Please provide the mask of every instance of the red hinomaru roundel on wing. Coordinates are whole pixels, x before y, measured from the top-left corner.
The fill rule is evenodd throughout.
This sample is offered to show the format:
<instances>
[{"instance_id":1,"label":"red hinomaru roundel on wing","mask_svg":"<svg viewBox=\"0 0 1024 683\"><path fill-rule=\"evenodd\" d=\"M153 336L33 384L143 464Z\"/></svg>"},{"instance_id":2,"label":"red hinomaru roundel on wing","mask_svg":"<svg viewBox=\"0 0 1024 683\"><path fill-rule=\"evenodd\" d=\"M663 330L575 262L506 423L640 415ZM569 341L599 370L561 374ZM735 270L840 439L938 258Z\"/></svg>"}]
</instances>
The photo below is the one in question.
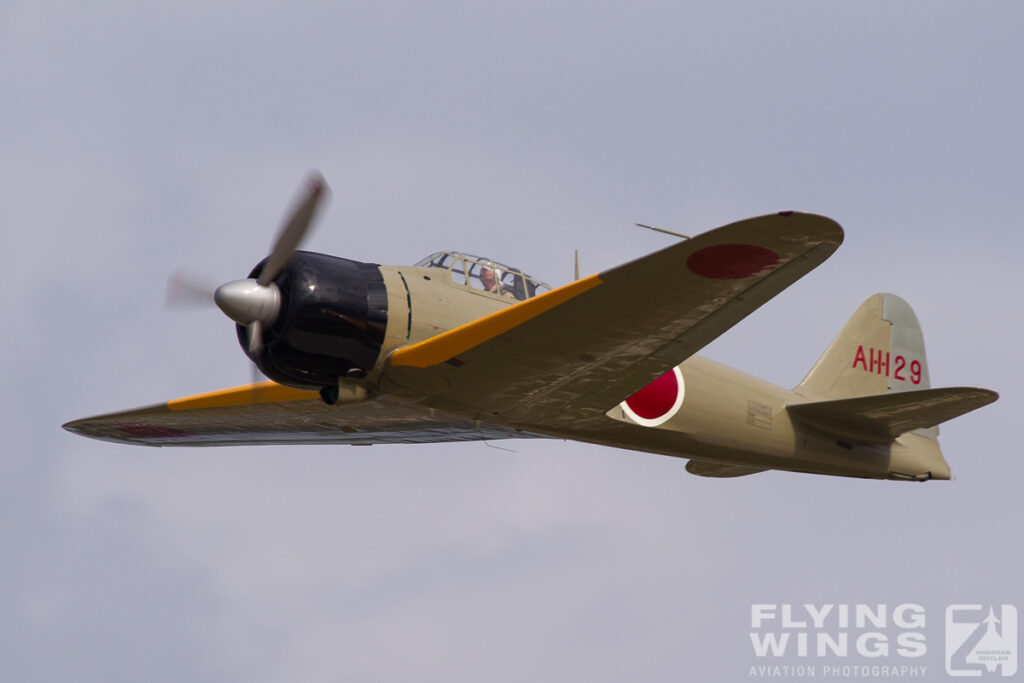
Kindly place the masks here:
<instances>
[{"instance_id":1,"label":"red hinomaru roundel on wing","mask_svg":"<svg viewBox=\"0 0 1024 683\"><path fill-rule=\"evenodd\" d=\"M684 382L680 369L675 367L632 395L620 404L624 414L634 422L642 426L652 427L661 425L677 413L682 404L684 396Z\"/></svg>"},{"instance_id":2,"label":"red hinomaru roundel on wing","mask_svg":"<svg viewBox=\"0 0 1024 683\"><path fill-rule=\"evenodd\" d=\"M687 266L695 273L703 277L720 280L739 279L762 275L774 269L780 262L780 256L773 251L760 246L747 244L722 244L704 248L691 254L687 260Z\"/></svg>"}]
</instances>

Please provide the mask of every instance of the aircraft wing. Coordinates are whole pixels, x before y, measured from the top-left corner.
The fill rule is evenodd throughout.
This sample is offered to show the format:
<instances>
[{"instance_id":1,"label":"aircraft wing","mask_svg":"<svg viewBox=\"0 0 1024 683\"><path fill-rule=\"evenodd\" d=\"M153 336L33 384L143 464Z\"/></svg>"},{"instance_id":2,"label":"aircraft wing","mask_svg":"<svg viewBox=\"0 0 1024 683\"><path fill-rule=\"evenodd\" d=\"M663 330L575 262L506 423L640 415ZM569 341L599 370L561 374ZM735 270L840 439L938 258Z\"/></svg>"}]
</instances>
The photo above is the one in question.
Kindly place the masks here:
<instances>
[{"instance_id":1,"label":"aircraft wing","mask_svg":"<svg viewBox=\"0 0 1024 683\"><path fill-rule=\"evenodd\" d=\"M818 215L789 212L745 220L712 230L631 262L574 282L390 354L381 388L477 419L533 428L549 434L593 428L604 422L605 412L699 350L826 259L840 244L844 235L838 223Z\"/></svg>"},{"instance_id":2,"label":"aircraft wing","mask_svg":"<svg viewBox=\"0 0 1024 683\"><path fill-rule=\"evenodd\" d=\"M331 406L325 405L316 392L293 389L269 382L194 396L148 407L77 420L64 425L65 429L88 437L115 442L155 446L215 446L271 444L341 444L364 445L391 443L421 443L532 437L510 429L478 424L470 420L445 415L397 398L381 396L361 401Z\"/></svg>"}]
</instances>

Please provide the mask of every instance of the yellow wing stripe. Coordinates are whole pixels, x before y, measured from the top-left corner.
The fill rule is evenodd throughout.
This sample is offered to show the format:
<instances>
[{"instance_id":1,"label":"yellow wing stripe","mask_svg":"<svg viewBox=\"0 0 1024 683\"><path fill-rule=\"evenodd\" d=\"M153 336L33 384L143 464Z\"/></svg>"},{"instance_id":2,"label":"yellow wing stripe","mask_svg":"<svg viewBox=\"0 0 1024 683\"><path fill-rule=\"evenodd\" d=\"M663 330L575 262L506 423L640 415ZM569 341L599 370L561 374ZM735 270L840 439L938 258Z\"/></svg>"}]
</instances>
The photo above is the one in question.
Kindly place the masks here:
<instances>
[{"instance_id":1,"label":"yellow wing stripe","mask_svg":"<svg viewBox=\"0 0 1024 683\"><path fill-rule=\"evenodd\" d=\"M390 356L390 365L395 366L407 366L423 368L442 363L539 315L603 283L598 275L593 275L524 301L428 339L397 350Z\"/></svg>"},{"instance_id":2,"label":"yellow wing stripe","mask_svg":"<svg viewBox=\"0 0 1024 683\"><path fill-rule=\"evenodd\" d=\"M166 404L171 411L183 411L210 408L242 406L263 403L277 403L315 399L319 399L319 394L314 391L296 389L269 381L256 384L243 386L172 400Z\"/></svg>"}]
</instances>

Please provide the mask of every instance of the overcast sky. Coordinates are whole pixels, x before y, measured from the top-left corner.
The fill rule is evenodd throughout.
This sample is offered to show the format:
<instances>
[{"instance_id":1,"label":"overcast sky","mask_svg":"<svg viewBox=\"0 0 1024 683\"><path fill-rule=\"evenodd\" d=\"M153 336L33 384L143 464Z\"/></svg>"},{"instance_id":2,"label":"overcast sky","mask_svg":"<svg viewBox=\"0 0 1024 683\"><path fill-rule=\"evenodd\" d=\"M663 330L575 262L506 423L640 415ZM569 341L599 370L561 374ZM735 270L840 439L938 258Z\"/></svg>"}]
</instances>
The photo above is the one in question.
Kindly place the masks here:
<instances>
[{"instance_id":1,"label":"overcast sky","mask_svg":"<svg viewBox=\"0 0 1024 683\"><path fill-rule=\"evenodd\" d=\"M622 681L745 680L753 658L749 636L751 603L919 603L928 609L928 667L942 668L942 613L949 602L1024 603L1021 588L1021 310L1024 6L1009 2L504 3L446 2L61 2L0 0L0 239L4 442L0 475L0 679L12 681ZM288 203L310 167L323 171L334 195L307 248L366 261L406 265L437 249L459 248L509 262L557 286L571 279L574 247L587 274L666 246L671 238L630 227L635 220L690 233L785 208L824 213L844 225L847 241L831 259L702 352L783 386L795 385L858 305L875 291L893 291L911 302L924 328L933 386L983 386L1001 392L998 403L943 426L941 444L957 480L920 485L774 473L721 482L687 475L682 460L571 443L530 441L427 446L141 449L81 439L58 428L70 419L244 383L250 373L230 323L217 311L166 311L162 304L168 275L183 267L222 282L242 276L267 252Z\"/></svg>"}]
</instances>

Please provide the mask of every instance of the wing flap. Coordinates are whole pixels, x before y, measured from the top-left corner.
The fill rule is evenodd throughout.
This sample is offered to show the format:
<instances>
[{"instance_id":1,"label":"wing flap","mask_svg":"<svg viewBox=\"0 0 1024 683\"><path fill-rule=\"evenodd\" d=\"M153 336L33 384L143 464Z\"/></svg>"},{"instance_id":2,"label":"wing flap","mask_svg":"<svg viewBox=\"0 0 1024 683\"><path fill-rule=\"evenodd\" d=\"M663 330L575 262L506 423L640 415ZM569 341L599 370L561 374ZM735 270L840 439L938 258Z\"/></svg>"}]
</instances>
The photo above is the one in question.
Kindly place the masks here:
<instances>
[{"instance_id":1,"label":"wing flap","mask_svg":"<svg viewBox=\"0 0 1024 683\"><path fill-rule=\"evenodd\" d=\"M826 259L842 243L843 231L833 220L810 214L788 213L770 215L734 223L553 291L393 353L384 371L383 388L457 413L508 424L552 430L602 422L606 410L696 352Z\"/></svg>"},{"instance_id":2,"label":"wing flap","mask_svg":"<svg viewBox=\"0 0 1024 683\"><path fill-rule=\"evenodd\" d=\"M957 387L889 393L864 397L799 404L786 406L789 413L815 428L854 441L890 442L900 435L913 430L932 427L993 402L998 398L998 393L986 389Z\"/></svg>"}]
</instances>

